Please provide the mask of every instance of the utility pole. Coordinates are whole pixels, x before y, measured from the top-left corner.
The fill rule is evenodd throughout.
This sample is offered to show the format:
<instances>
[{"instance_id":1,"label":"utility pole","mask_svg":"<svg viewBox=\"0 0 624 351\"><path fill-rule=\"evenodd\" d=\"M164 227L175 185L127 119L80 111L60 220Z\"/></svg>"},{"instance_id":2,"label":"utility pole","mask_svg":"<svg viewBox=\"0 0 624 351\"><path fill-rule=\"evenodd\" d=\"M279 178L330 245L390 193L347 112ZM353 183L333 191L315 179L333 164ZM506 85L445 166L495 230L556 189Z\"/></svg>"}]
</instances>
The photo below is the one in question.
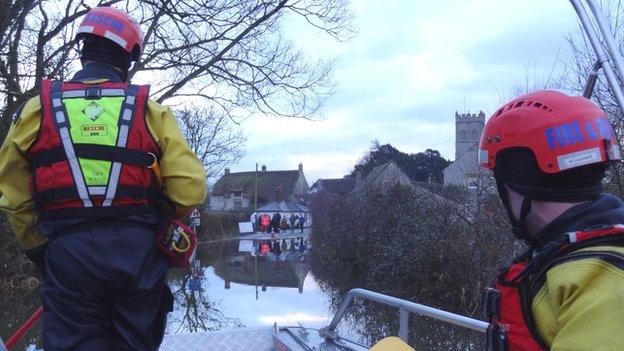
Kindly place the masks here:
<instances>
[{"instance_id":1,"label":"utility pole","mask_svg":"<svg viewBox=\"0 0 624 351\"><path fill-rule=\"evenodd\" d=\"M257 200L258 182L258 163L256 163L255 172L255 182L254 201L254 214L257 210Z\"/></svg>"}]
</instances>

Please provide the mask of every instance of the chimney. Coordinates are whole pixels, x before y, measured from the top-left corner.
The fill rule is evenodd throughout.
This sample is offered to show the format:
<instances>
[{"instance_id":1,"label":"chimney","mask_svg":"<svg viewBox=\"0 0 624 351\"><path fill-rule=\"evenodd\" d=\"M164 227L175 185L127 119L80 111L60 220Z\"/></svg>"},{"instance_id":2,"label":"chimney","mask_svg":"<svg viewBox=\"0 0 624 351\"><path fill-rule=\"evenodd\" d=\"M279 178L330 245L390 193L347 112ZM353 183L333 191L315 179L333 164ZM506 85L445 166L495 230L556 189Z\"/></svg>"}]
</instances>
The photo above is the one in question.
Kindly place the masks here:
<instances>
[{"instance_id":1,"label":"chimney","mask_svg":"<svg viewBox=\"0 0 624 351\"><path fill-rule=\"evenodd\" d=\"M282 194L283 190L281 186L278 186L276 190L275 191L275 200L276 202L280 202L282 197Z\"/></svg>"},{"instance_id":2,"label":"chimney","mask_svg":"<svg viewBox=\"0 0 624 351\"><path fill-rule=\"evenodd\" d=\"M300 162L298 166L298 170L301 174L303 171L303 164L301 163Z\"/></svg>"},{"instance_id":3,"label":"chimney","mask_svg":"<svg viewBox=\"0 0 624 351\"><path fill-rule=\"evenodd\" d=\"M261 172L266 172L267 168L266 165L262 165L261 170L263 171Z\"/></svg>"},{"instance_id":4,"label":"chimney","mask_svg":"<svg viewBox=\"0 0 624 351\"><path fill-rule=\"evenodd\" d=\"M230 173L230 168L227 168L226 166L225 171L225 175L231 174Z\"/></svg>"}]
</instances>

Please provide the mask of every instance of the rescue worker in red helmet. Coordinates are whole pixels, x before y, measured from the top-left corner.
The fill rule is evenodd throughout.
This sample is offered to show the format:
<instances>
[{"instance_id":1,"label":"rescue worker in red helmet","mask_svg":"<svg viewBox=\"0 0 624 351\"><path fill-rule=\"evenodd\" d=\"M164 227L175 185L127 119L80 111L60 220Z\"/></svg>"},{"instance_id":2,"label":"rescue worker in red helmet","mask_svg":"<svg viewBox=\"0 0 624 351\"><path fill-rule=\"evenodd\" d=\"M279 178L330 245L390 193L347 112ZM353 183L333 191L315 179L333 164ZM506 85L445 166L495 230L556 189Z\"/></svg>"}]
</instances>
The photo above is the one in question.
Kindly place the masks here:
<instances>
[{"instance_id":1,"label":"rescue worker in red helmet","mask_svg":"<svg viewBox=\"0 0 624 351\"><path fill-rule=\"evenodd\" d=\"M46 350L98 350L123 349L156 350L163 338L167 312L172 309L172 295L165 281L169 262L156 244L155 231L162 221L168 203L174 218L183 218L203 202L206 194L204 169L183 138L171 110L149 99L149 86L130 85L127 79L131 63L139 60L143 46L140 26L126 13L112 8L98 7L87 12L77 32L81 48L82 69L66 82L43 80L40 95L30 100L20 109L0 150L0 208L7 214L13 229L26 254L37 266L44 277L41 290L43 303L43 345ZM154 172L159 164L160 174Z\"/></svg>"},{"instance_id":2,"label":"rescue worker in red helmet","mask_svg":"<svg viewBox=\"0 0 624 351\"><path fill-rule=\"evenodd\" d=\"M624 348L624 334L620 331L624 323L624 204L620 198L603 192L602 183L608 164L621 159L618 140L605 114L594 102L582 97L572 97L556 91L537 91L517 98L504 105L487 122L481 137L479 160L482 167L492 170L500 197L506 209L514 235L529 244L530 249L499 274L493 287L486 289L484 296L484 310L491 323L488 332L488 350L618 350Z\"/></svg>"}]
</instances>

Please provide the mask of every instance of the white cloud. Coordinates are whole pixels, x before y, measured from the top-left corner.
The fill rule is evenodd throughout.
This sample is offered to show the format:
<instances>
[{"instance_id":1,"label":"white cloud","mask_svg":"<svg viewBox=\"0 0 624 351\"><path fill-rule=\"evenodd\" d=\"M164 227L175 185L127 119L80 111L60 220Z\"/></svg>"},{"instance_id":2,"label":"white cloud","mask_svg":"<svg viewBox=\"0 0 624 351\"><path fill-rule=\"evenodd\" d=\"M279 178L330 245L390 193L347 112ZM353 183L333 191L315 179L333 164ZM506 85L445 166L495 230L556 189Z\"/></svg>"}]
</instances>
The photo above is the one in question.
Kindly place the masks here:
<instances>
[{"instance_id":1,"label":"white cloud","mask_svg":"<svg viewBox=\"0 0 624 351\"><path fill-rule=\"evenodd\" d=\"M286 24L287 34L313 58L323 58L327 52L337 55L335 78L338 84L337 94L328 101L325 120L313 121L256 116L244 122L243 126L248 136L248 155L233 170L253 170L255 162L268 165L270 169L296 169L298 163L302 161L310 184L319 177L339 177L349 172L356 161L367 151L371 140L377 139L382 143L390 143L404 152L419 152L429 148L437 149L447 158L454 157L454 112L463 110L492 112L525 80L527 72L539 79L548 75L559 51L561 59L566 53L565 34L576 29L575 13L566 1L546 2L540 0L510 1L488 0L455 0L427 2L407 0L387 2L372 0L360 0L351 2L359 32L351 41L341 43L293 18Z\"/></svg>"}]
</instances>

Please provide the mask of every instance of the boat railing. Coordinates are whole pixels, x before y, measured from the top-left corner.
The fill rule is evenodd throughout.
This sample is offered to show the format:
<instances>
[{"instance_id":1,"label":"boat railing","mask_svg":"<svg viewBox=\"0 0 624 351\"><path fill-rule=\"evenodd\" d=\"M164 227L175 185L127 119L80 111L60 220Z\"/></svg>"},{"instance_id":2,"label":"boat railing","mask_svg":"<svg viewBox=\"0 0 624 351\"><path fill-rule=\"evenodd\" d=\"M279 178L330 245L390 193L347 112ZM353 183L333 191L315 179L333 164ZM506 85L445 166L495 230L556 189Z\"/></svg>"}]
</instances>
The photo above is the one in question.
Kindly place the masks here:
<instances>
[{"instance_id":1,"label":"boat railing","mask_svg":"<svg viewBox=\"0 0 624 351\"><path fill-rule=\"evenodd\" d=\"M356 297L397 308L399 312L399 336L403 341L408 342L409 324L409 314L414 313L477 331L485 334L488 327L487 322L460 315L413 302L363 289L357 288L349 291L343 299L338 309L329 325L320 331L321 336L330 339L336 339L337 335L336 328L344 316L346 312Z\"/></svg>"}]
</instances>

